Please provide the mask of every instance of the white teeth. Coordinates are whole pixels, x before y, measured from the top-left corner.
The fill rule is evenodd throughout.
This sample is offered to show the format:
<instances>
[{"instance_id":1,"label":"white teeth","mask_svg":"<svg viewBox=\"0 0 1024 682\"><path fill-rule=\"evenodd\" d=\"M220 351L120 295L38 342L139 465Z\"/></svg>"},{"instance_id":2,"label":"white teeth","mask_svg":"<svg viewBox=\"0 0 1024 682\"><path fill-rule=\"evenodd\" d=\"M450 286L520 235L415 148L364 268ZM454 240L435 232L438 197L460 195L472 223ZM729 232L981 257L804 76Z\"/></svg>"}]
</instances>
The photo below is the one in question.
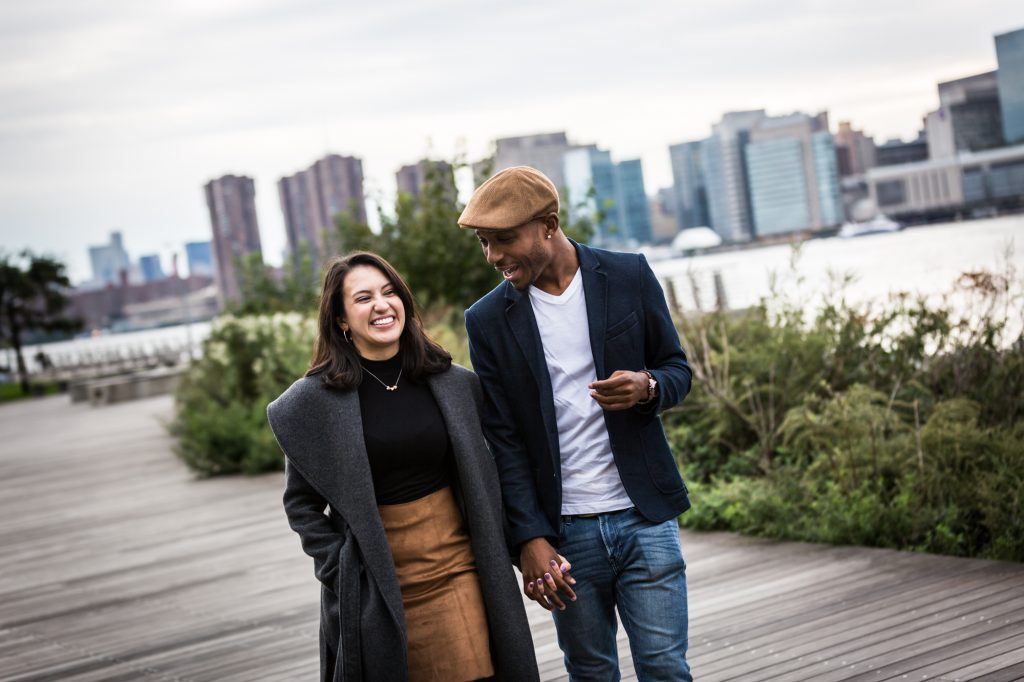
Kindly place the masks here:
<instances>
[{"instance_id":1,"label":"white teeth","mask_svg":"<svg viewBox=\"0 0 1024 682\"><path fill-rule=\"evenodd\" d=\"M392 317L384 317L386 318L381 318L370 323L374 326L381 326L392 323L395 319Z\"/></svg>"}]
</instances>

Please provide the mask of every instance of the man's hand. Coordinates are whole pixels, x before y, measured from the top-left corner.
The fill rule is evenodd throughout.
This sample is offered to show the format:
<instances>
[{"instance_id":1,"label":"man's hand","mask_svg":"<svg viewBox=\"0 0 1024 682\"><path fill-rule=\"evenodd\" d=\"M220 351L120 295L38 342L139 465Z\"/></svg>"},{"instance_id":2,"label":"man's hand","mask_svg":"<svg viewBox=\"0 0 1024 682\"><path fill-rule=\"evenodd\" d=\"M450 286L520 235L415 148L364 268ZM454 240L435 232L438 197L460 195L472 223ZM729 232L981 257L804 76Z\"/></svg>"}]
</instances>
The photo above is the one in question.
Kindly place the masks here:
<instances>
[{"instance_id":1,"label":"man's hand","mask_svg":"<svg viewBox=\"0 0 1024 682\"><path fill-rule=\"evenodd\" d=\"M646 373L623 370L617 370L607 379L593 382L589 384L590 394L599 404L603 409L610 411L623 410L631 408L639 402L646 400L648 396L649 377Z\"/></svg>"},{"instance_id":2,"label":"man's hand","mask_svg":"<svg viewBox=\"0 0 1024 682\"><path fill-rule=\"evenodd\" d=\"M577 598L571 587L576 582L569 573L571 566L565 558L558 554L545 538L533 538L521 546L520 564L524 583L524 594L538 603L549 612L555 607L563 611L566 607L558 593L561 592L573 602Z\"/></svg>"}]
</instances>

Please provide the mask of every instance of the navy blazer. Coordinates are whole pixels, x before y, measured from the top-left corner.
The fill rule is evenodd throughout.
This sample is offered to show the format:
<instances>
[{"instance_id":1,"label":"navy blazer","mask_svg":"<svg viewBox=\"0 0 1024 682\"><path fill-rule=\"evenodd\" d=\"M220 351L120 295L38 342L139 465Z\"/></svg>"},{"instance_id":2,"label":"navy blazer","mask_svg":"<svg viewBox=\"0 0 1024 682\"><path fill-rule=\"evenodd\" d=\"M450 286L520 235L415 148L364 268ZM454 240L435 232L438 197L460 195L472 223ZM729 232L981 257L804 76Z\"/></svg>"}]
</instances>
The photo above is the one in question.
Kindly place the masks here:
<instances>
[{"instance_id":1,"label":"navy blazer","mask_svg":"<svg viewBox=\"0 0 1024 682\"><path fill-rule=\"evenodd\" d=\"M690 389L691 373L659 283L643 255L600 250L574 243L580 263L596 377L603 380L617 370L648 370L659 384L658 400L628 410L603 412L614 457L624 487L637 510L652 523L676 517L690 507L687 492L664 434L658 412L682 401ZM529 296L505 281L470 307L465 314L472 364L482 383L485 396L483 415L484 432L498 467L506 516L506 537L514 556L524 541L544 536L557 546L562 498L560 455L554 401L542 344Z\"/></svg>"}]
</instances>

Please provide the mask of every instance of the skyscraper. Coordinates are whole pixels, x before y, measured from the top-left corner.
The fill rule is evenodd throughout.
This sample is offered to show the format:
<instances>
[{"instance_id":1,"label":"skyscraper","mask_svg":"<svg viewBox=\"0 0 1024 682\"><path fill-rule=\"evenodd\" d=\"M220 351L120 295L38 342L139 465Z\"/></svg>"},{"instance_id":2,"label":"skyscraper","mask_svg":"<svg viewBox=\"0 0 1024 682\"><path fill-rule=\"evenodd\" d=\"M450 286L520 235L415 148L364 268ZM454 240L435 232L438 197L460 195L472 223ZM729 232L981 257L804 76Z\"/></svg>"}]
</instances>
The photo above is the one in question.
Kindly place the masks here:
<instances>
[{"instance_id":1,"label":"skyscraper","mask_svg":"<svg viewBox=\"0 0 1024 682\"><path fill-rule=\"evenodd\" d=\"M568 142L565 132L548 133L496 139L496 151L492 173L512 167L524 165L534 167L548 176L561 193L565 186L565 180L563 176L563 157L566 152L577 147Z\"/></svg>"},{"instance_id":2,"label":"skyscraper","mask_svg":"<svg viewBox=\"0 0 1024 682\"><path fill-rule=\"evenodd\" d=\"M1004 142L1000 97L997 81L997 72L991 71L937 84L940 108L928 114L925 119L929 159L948 158L960 151L981 151L1002 146Z\"/></svg>"},{"instance_id":3,"label":"skyscraper","mask_svg":"<svg viewBox=\"0 0 1024 682\"><path fill-rule=\"evenodd\" d=\"M613 163L609 152L590 147L582 147L567 152L564 157L565 192L570 200L567 206L570 221L585 218L593 222L595 230L594 244L606 246L621 246L648 243L652 240L651 214L645 190L642 169L639 159Z\"/></svg>"},{"instance_id":4,"label":"skyscraper","mask_svg":"<svg viewBox=\"0 0 1024 682\"><path fill-rule=\"evenodd\" d=\"M139 267L143 281L148 282L161 280L165 278L160 261L159 255L154 254L150 255L141 256L139 260Z\"/></svg>"},{"instance_id":5,"label":"skyscraper","mask_svg":"<svg viewBox=\"0 0 1024 682\"><path fill-rule=\"evenodd\" d=\"M616 183L616 191L619 198L619 220L623 228L623 236L628 244L649 244L652 240L652 223L650 209L645 189L641 162L638 158L619 162L614 166Z\"/></svg>"},{"instance_id":6,"label":"skyscraper","mask_svg":"<svg viewBox=\"0 0 1024 682\"><path fill-rule=\"evenodd\" d=\"M751 128L746 151L746 164L754 231L759 236L817 229L841 223L842 215L836 154L828 126L827 114L823 112L815 116L799 113L784 116L763 118Z\"/></svg>"},{"instance_id":7,"label":"skyscraper","mask_svg":"<svg viewBox=\"0 0 1024 682\"><path fill-rule=\"evenodd\" d=\"M314 269L318 268L326 258L324 233L334 229L334 218L339 213L345 213L359 223L365 223L367 219L363 189L363 176L361 159L353 157L331 154L315 162L310 168L280 179L278 183L279 197L284 217L289 250L297 266L301 252L300 245L306 244Z\"/></svg>"},{"instance_id":8,"label":"skyscraper","mask_svg":"<svg viewBox=\"0 0 1024 682\"><path fill-rule=\"evenodd\" d=\"M669 153L673 175L676 218L680 229L711 225L708 206L707 188L703 170L703 146L706 140L697 140L669 146Z\"/></svg>"},{"instance_id":9,"label":"skyscraper","mask_svg":"<svg viewBox=\"0 0 1024 682\"><path fill-rule=\"evenodd\" d=\"M245 176L226 175L210 181L205 186L205 195L210 214L213 237L212 241L219 304L223 308L226 303L238 300L241 295L235 261L253 253L261 254L261 245L255 205L255 188L253 179Z\"/></svg>"},{"instance_id":10,"label":"skyscraper","mask_svg":"<svg viewBox=\"0 0 1024 682\"><path fill-rule=\"evenodd\" d=\"M1024 28L995 36L996 49L998 64L998 89L1001 112L1003 137L1006 145L1024 144Z\"/></svg>"},{"instance_id":11,"label":"skyscraper","mask_svg":"<svg viewBox=\"0 0 1024 682\"><path fill-rule=\"evenodd\" d=\"M190 242L185 244L186 254L189 272L190 276L195 275L213 277L215 269L211 249L211 241L205 241L203 242Z\"/></svg>"},{"instance_id":12,"label":"skyscraper","mask_svg":"<svg viewBox=\"0 0 1024 682\"><path fill-rule=\"evenodd\" d=\"M111 233L109 243L104 245L89 247L89 254L93 277L93 283L97 285L120 283L123 273L125 277L131 270L131 263L128 254L123 245L122 236L119 230Z\"/></svg>"},{"instance_id":13,"label":"skyscraper","mask_svg":"<svg viewBox=\"0 0 1024 682\"><path fill-rule=\"evenodd\" d=\"M396 183L398 192L410 195L415 198L419 198L424 187L428 180L441 183L446 193L454 200L456 193L453 172L451 165L444 161L436 161L425 159L415 164L402 166L396 173Z\"/></svg>"},{"instance_id":14,"label":"skyscraper","mask_svg":"<svg viewBox=\"0 0 1024 682\"><path fill-rule=\"evenodd\" d=\"M849 121L840 121L837 132L834 136L834 143L837 154L839 176L861 175L876 164L875 151L875 145L873 139L862 132L854 129Z\"/></svg>"},{"instance_id":15,"label":"skyscraper","mask_svg":"<svg viewBox=\"0 0 1024 682\"><path fill-rule=\"evenodd\" d=\"M712 135L702 145L702 169L707 193L710 221L710 226L727 242L740 242L750 240L753 235L753 224L748 193L745 157L751 128L765 117L764 109L725 113L720 122L712 126Z\"/></svg>"}]
</instances>

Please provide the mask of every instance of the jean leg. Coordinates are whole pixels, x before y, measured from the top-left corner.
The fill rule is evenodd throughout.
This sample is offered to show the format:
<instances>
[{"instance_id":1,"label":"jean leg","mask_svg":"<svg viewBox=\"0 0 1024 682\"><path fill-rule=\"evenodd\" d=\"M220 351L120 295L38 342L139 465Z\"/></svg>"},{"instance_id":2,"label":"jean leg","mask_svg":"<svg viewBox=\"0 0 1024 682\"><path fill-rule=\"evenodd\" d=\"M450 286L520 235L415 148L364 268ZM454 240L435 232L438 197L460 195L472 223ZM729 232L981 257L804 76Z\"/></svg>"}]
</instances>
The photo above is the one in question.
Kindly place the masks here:
<instances>
[{"instance_id":1,"label":"jean leg","mask_svg":"<svg viewBox=\"0 0 1024 682\"><path fill-rule=\"evenodd\" d=\"M688 641L688 618L685 564L679 541L678 527L674 519L653 525L634 510L622 517L616 535L615 557L620 570L616 584L616 594L619 610L629 640L638 682L691 682L692 678L686 656Z\"/></svg>"},{"instance_id":2,"label":"jean leg","mask_svg":"<svg viewBox=\"0 0 1024 682\"><path fill-rule=\"evenodd\" d=\"M562 523L559 551L572 565L571 574L577 582L573 587L578 599L574 602L566 601L566 611L553 610L553 614L559 645L563 653L565 665L571 682L618 682L620 678L615 634L617 627L614 608L614 576L597 518L571 518Z\"/></svg>"}]
</instances>

